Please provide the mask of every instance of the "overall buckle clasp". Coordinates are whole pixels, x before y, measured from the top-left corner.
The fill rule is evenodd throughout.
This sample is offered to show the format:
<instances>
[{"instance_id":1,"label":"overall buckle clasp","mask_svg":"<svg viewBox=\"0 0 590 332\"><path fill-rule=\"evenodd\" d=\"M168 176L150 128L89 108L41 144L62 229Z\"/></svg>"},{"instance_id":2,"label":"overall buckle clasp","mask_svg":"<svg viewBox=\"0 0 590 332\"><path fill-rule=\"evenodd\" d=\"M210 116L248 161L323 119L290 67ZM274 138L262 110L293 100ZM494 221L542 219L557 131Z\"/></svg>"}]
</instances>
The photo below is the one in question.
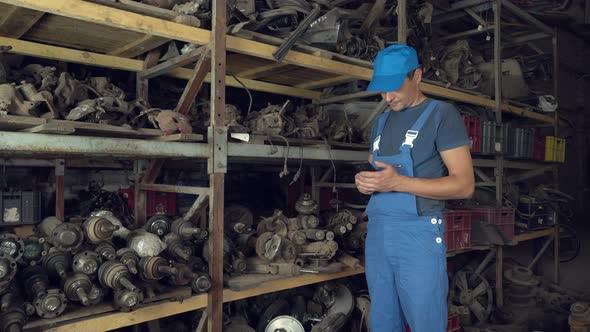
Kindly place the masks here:
<instances>
[{"instance_id":1,"label":"overall buckle clasp","mask_svg":"<svg viewBox=\"0 0 590 332\"><path fill-rule=\"evenodd\" d=\"M413 148L413 143L416 138L417 138L419 131L413 130L408 130L405 135L405 139L402 145L408 145Z\"/></svg>"}]
</instances>

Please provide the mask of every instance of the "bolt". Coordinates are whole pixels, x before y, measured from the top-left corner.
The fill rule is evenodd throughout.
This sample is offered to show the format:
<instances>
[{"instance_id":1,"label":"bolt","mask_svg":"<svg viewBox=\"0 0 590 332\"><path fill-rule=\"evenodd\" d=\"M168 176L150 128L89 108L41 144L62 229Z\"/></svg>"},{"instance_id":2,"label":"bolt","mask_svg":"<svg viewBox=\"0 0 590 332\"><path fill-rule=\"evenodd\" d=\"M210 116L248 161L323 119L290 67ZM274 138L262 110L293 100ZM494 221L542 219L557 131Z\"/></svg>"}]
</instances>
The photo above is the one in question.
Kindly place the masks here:
<instances>
[{"instance_id":1,"label":"bolt","mask_svg":"<svg viewBox=\"0 0 590 332\"><path fill-rule=\"evenodd\" d=\"M186 261L188 261L190 258L190 252L187 252L189 251L185 249L180 246L176 246L173 251L176 255Z\"/></svg>"},{"instance_id":2,"label":"bolt","mask_svg":"<svg viewBox=\"0 0 590 332\"><path fill-rule=\"evenodd\" d=\"M350 231L353 229L353 224L351 223L346 223L346 229Z\"/></svg>"},{"instance_id":3,"label":"bolt","mask_svg":"<svg viewBox=\"0 0 590 332\"><path fill-rule=\"evenodd\" d=\"M120 229L120 226L111 224L105 224L104 226L103 224L100 231L103 233L111 233L116 231Z\"/></svg>"},{"instance_id":4,"label":"bolt","mask_svg":"<svg viewBox=\"0 0 590 332\"><path fill-rule=\"evenodd\" d=\"M130 273L135 274L137 274L138 273L137 264L134 260L127 260L125 263L125 264L130 272Z\"/></svg>"}]
</instances>

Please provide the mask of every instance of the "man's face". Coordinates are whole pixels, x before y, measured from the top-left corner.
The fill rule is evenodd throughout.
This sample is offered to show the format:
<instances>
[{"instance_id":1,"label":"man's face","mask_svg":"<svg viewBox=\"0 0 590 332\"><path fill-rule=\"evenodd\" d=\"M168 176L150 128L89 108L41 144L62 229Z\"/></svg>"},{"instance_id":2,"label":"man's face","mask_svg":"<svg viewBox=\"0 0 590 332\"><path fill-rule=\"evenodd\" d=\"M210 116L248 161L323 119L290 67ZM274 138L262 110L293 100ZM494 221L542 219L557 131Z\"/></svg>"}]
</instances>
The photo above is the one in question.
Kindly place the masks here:
<instances>
[{"instance_id":1,"label":"man's face","mask_svg":"<svg viewBox=\"0 0 590 332\"><path fill-rule=\"evenodd\" d=\"M420 69L416 70L412 79L406 77L400 89L394 91L381 93L382 97L389 105L393 111L400 111L409 107L414 103L416 99L419 94L419 83L421 78L421 74Z\"/></svg>"}]
</instances>

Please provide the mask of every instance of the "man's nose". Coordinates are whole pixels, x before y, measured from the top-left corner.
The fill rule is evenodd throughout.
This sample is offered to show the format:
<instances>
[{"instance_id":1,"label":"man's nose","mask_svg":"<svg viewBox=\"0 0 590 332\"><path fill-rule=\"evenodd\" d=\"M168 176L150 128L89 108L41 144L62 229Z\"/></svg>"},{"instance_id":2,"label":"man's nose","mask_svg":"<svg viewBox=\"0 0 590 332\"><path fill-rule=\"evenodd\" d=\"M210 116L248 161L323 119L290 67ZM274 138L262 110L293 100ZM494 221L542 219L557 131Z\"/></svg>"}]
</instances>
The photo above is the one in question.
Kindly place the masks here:
<instances>
[{"instance_id":1,"label":"man's nose","mask_svg":"<svg viewBox=\"0 0 590 332\"><path fill-rule=\"evenodd\" d=\"M384 93L383 97L387 102L391 102L392 101L395 99L394 93L392 92L387 92L385 93Z\"/></svg>"}]
</instances>

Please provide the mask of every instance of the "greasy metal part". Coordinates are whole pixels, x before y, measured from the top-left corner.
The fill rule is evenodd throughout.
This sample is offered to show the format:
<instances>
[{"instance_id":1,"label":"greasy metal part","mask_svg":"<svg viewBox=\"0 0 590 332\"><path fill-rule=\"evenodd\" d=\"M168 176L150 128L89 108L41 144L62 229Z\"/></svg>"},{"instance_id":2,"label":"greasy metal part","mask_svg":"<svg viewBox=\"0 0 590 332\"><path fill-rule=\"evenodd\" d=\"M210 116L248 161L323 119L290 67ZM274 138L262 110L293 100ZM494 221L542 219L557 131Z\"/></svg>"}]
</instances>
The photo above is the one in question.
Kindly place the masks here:
<instances>
[{"instance_id":1,"label":"greasy metal part","mask_svg":"<svg viewBox=\"0 0 590 332\"><path fill-rule=\"evenodd\" d=\"M84 238L84 232L78 225L71 223L65 223L55 217L47 217L37 226L40 232L46 237L47 237L49 242L59 250L72 252L77 250L83 242Z\"/></svg>"},{"instance_id":2,"label":"greasy metal part","mask_svg":"<svg viewBox=\"0 0 590 332\"><path fill-rule=\"evenodd\" d=\"M341 252L339 256L337 258L338 262L340 262L345 265L351 268L356 269L361 268L362 266L359 259L347 254L348 253Z\"/></svg>"},{"instance_id":3,"label":"greasy metal part","mask_svg":"<svg viewBox=\"0 0 590 332\"><path fill-rule=\"evenodd\" d=\"M140 275L142 279L147 281L154 280L159 280L167 276L173 277L179 271L174 267L170 266L167 260L161 257L157 256L153 256L151 257L145 257L141 258L139 263Z\"/></svg>"},{"instance_id":4,"label":"greasy metal part","mask_svg":"<svg viewBox=\"0 0 590 332\"><path fill-rule=\"evenodd\" d=\"M330 231L325 231L325 240L327 240L331 241L335 239L335 235L334 232Z\"/></svg>"},{"instance_id":5,"label":"greasy metal part","mask_svg":"<svg viewBox=\"0 0 590 332\"><path fill-rule=\"evenodd\" d=\"M0 84L0 111L10 114L24 116L41 117L47 119L52 119L58 117L58 114L53 104L53 96L48 91L42 91L38 92L32 84L23 81L21 85L7 84ZM45 107L38 107L42 105Z\"/></svg>"},{"instance_id":6,"label":"greasy metal part","mask_svg":"<svg viewBox=\"0 0 590 332\"><path fill-rule=\"evenodd\" d=\"M193 280L199 277L198 273L194 273L192 269L188 265L184 264L173 264L174 268L178 271L174 275L170 276L169 280L171 284L177 286L181 286L188 285Z\"/></svg>"},{"instance_id":7,"label":"greasy metal part","mask_svg":"<svg viewBox=\"0 0 590 332\"><path fill-rule=\"evenodd\" d=\"M325 305L328 309L326 315L328 316L333 315L339 313L343 314L345 317L349 317L354 309L354 296L349 288L341 284L336 284L332 290L333 301L331 301L331 306Z\"/></svg>"},{"instance_id":8,"label":"greasy metal part","mask_svg":"<svg viewBox=\"0 0 590 332\"><path fill-rule=\"evenodd\" d=\"M294 243L286 239L283 239L280 248L280 254L283 260L290 262L291 262L296 258L299 251L297 246L293 244Z\"/></svg>"},{"instance_id":9,"label":"greasy metal part","mask_svg":"<svg viewBox=\"0 0 590 332\"><path fill-rule=\"evenodd\" d=\"M51 248L48 254L43 258L42 263L43 267L48 273L52 277L62 279L66 278L67 271L68 271L72 263L72 256L68 253L58 250L54 248Z\"/></svg>"},{"instance_id":10,"label":"greasy metal part","mask_svg":"<svg viewBox=\"0 0 590 332\"><path fill-rule=\"evenodd\" d=\"M0 252L0 290L4 289L13 279L17 271L17 265L14 259L10 256L4 253Z\"/></svg>"},{"instance_id":11,"label":"greasy metal part","mask_svg":"<svg viewBox=\"0 0 590 332\"><path fill-rule=\"evenodd\" d=\"M346 234L348 230L346 226L344 225L335 225L334 227L333 225L332 232L336 235L341 236Z\"/></svg>"},{"instance_id":12,"label":"greasy metal part","mask_svg":"<svg viewBox=\"0 0 590 332\"><path fill-rule=\"evenodd\" d=\"M287 225L288 219L284 216L282 211L276 209L271 217L264 218L259 222L257 226L257 230L256 230L258 234L262 234L268 232L272 232L276 234L281 237L286 237L288 234L288 229Z\"/></svg>"},{"instance_id":13,"label":"greasy metal part","mask_svg":"<svg viewBox=\"0 0 590 332\"><path fill-rule=\"evenodd\" d=\"M103 288L93 284L88 295L88 300L90 305L96 305L102 303L105 295L105 291Z\"/></svg>"},{"instance_id":14,"label":"greasy metal part","mask_svg":"<svg viewBox=\"0 0 590 332\"><path fill-rule=\"evenodd\" d=\"M243 273L245 273L247 267L246 262L244 258L235 258L232 263L232 268L234 272Z\"/></svg>"},{"instance_id":15,"label":"greasy metal part","mask_svg":"<svg viewBox=\"0 0 590 332\"><path fill-rule=\"evenodd\" d=\"M269 103L268 106L258 111L254 111L249 114L243 124L250 129L252 134L261 135L271 135L275 136L279 135L283 132L286 123L285 118L285 108L289 102L289 100L282 105L273 105Z\"/></svg>"},{"instance_id":16,"label":"greasy metal part","mask_svg":"<svg viewBox=\"0 0 590 332\"><path fill-rule=\"evenodd\" d=\"M37 296L33 302L38 316L45 318L51 318L56 317L62 314L65 309L67 305L67 301L66 297L62 291L58 289L47 289L44 295Z\"/></svg>"},{"instance_id":17,"label":"greasy metal part","mask_svg":"<svg viewBox=\"0 0 590 332\"><path fill-rule=\"evenodd\" d=\"M301 215L298 217L300 221L301 227L304 229L314 229L318 227L320 223L320 221L318 217L314 215L310 214L311 215Z\"/></svg>"},{"instance_id":18,"label":"greasy metal part","mask_svg":"<svg viewBox=\"0 0 590 332\"><path fill-rule=\"evenodd\" d=\"M143 227L146 231L157 235L161 237L169 233L171 227L171 223L170 219L166 216L161 214L156 214L148 219L146 223Z\"/></svg>"},{"instance_id":19,"label":"greasy metal part","mask_svg":"<svg viewBox=\"0 0 590 332\"><path fill-rule=\"evenodd\" d=\"M268 274L290 276L295 276L301 274L301 270L300 266L292 263L280 262L268 262L264 260L257 257L246 258L247 270L246 268L247 273Z\"/></svg>"},{"instance_id":20,"label":"greasy metal part","mask_svg":"<svg viewBox=\"0 0 590 332\"><path fill-rule=\"evenodd\" d=\"M131 274L137 274L138 272L139 256L132 249L128 248L124 248L117 250L116 254L120 262L124 264L127 267Z\"/></svg>"},{"instance_id":21,"label":"greasy metal part","mask_svg":"<svg viewBox=\"0 0 590 332\"><path fill-rule=\"evenodd\" d=\"M64 291L68 299L79 302L83 305L86 306L90 305L90 301L88 297L93 285L89 277L85 274L75 273L70 276L65 280L64 285Z\"/></svg>"},{"instance_id":22,"label":"greasy metal part","mask_svg":"<svg viewBox=\"0 0 590 332\"><path fill-rule=\"evenodd\" d=\"M126 311L131 310L143 302L144 297L140 289L136 289L132 291L127 289L119 289L114 291L113 298L113 302L116 308L122 311Z\"/></svg>"},{"instance_id":23,"label":"greasy metal part","mask_svg":"<svg viewBox=\"0 0 590 332\"><path fill-rule=\"evenodd\" d=\"M270 232L266 232L261 234L258 238L256 244L256 252L259 257L264 259L268 261L272 261L276 257L279 252L281 245L283 239L279 236Z\"/></svg>"},{"instance_id":24,"label":"greasy metal part","mask_svg":"<svg viewBox=\"0 0 590 332\"><path fill-rule=\"evenodd\" d=\"M224 328L224 332L256 332L256 330L248 325L248 323L245 317L241 316L234 316L230 318L230 320L229 325Z\"/></svg>"},{"instance_id":25,"label":"greasy metal part","mask_svg":"<svg viewBox=\"0 0 590 332\"><path fill-rule=\"evenodd\" d=\"M24 252L24 243L19 237L14 234L10 233L2 233L0 236L0 252L10 256L16 261L20 260Z\"/></svg>"},{"instance_id":26,"label":"greasy metal part","mask_svg":"<svg viewBox=\"0 0 590 332\"><path fill-rule=\"evenodd\" d=\"M238 234L244 234L252 232L253 219L253 215L251 211L246 207L241 205L233 204L225 207L224 212L224 221L226 225L227 229L232 230ZM232 105L226 105L226 107Z\"/></svg>"},{"instance_id":27,"label":"greasy metal part","mask_svg":"<svg viewBox=\"0 0 590 332\"><path fill-rule=\"evenodd\" d=\"M127 239L130 231L124 226L120 219L115 216L112 211L106 210L98 210L91 213L90 217L100 217L108 220L112 224L120 228L112 233L113 237L117 237Z\"/></svg>"},{"instance_id":28,"label":"greasy metal part","mask_svg":"<svg viewBox=\"0 0 590 332\"><path fill-rule=\"evenodd\" d=\"M301 231L305 234L305 235L307 239L314 241L320 241L324 240L326 235L326 231L325 230L313 229L305 229Z\"/></svg>"},{"instance_id":29,"label":"greasy metal part","mask_svg":"<svg viewBox=\"0 0 590 332\"><path fill-rule=\"evenodd\" d=\"M580 325L584 324L586 325L590 325L590 307L588 303L580 302L575 302L570 307L570 315L569 319L570 323L570 327L573 325ZM571 323L574 322L574 324Z\"/></svg>"},{"instance_id":30,"label":"greasy metal part","mask_svg":"<svg viewBox=\"0 0 590 332\"><path fill-rule=\"evenodd\" d=\"M208 291L211 287L211 280L208 274L203 273L199 273L197 277L190 282L191 287L194 293L203 293Z\"/></svg>"},{"instance_id":31,"label":"greasy metal part","mask_svg":"<svg viewBox=\"0 0 590 332\"><path fill-rule=\"evenodd\" d=\"M339 313L328 315L321 320L318 324L314 325L310 332L338 331L346 324L347 318L344 314Z\"/></svg>"},{"instance_id":32,"label":"greasy metal part","mask_svg":"<svg viewBox=\"0 0 590 332\"><path fill-rule=\"evenodd\" d=\"M184 245L181 240L179 236L173 233L171 233L164 236L163 240L166 245L166 252L171 258L175 259L179 259L185 262L189 261L192 254L192 251L190 247Z\"/></svg>"},{"instance_id":33,"label":"greasy metal part","mask_svg":"<svg viewBox=\"0 0 590 332\"><path fill-rule=\"evenodd\" d=\"M345 225L349 223L353 225L357 224L358 223L358 219L350 210L342 209L337 212L331 215L329 219L328 220L328 225L336 225L345 224Z\"/></svg>"},{"instance_id":34,"label":"greasy metal part","mask_svg":"<svg viewBox=\"0 0 590 332\"><path fill-rule=\"evenodd\" d=\"M461 270L456 272L451 282L449 296L453 304L459 304L467 307L480 323L486 322L491 312L493 304L493 295L492 290L487 280L480 275L472 276L473 272L469 270Z\"/></svg>"},{"instance_id":35,"label":"greasy metal part","mask_svg":"<svg viewBox=\"0 0 590 332\"><path fill-rule=\"evenodd\" d=\"M46 289L49 287L49 280L47 276L45 271L39 265L26 267L22 272L21 276L25 290L27 294L30 298L34 298L44 294Z\"/></svg>"},{"instance_id":36,"label":"greasy metal part","mask_svg":"<svg viewBox=\"0 0 590 332\"><path fill-rule=\"evenodd\" d=\"M206 233L206 231L201 229L197 227L189 221L179 218L174 221L171 226L171 231L179 236L182 240L187 240L195 236L195 237L201 235L202 233Z\"/></svg>"},{"instance_id":37,"label":"greasy metal part","mask_svg":"<svg viewBox=\"0 0 590 332\"><path fill-rule=\"evenodd\" d=\"M306 215L311 214L317 212L319 206L317 202L313 200L311 195L307 193L304 193L297 201L295 205L295 210L300 214Z\"/></svg>"},{"instance_id":38,"label":"greasy metal part","mask_svg":"<svg viewBox=\"0 0 590 332\"><path fill-rule=\"evenodd\" d=\"M56 87L58 78L55 75L56 68L48 66L43 66L39 64L30 64L22 68L22 73L25 78L27 82L31 83L40 91L52 91Z\"/></svg>"},{"instance_id":39,"label":"greasy metal part","mask_svg":"<svg viewBox=\"0 0 590 332\"><path fill-rule=\"evenodd\" d=\"M111 239L114 232L120 229L120 226L112 224L108 219L96 216L94 216L85 220L83 224L84 233L85 233L87 241L92 244L96 244Z\"/></svg>"},{"instance_id":40,"label":"greasy metal part","mask_svg":"<svg viewBox=\"0 0 590 332\"><path fill-rule=\"evenodd\" d=\"M335 255L338 249L338 243L334 241L319 241L317 242L309 243L302 246L300 250L302 254L306 255L325 256L331 258Z\"/></svg>"},{"instance_id":41,"label":"greasy metal part","mask_svg":"<svg viewBox=\"0 0 590 332\"><path fill-rule=\"evenodd\" d=\"M290 331L288 332L305 332L303 325L295 318L291 316L279 316L270 321L270 323L266 327L264 331L265 332Z\"/></svg>"},{"instance_id":42,"label":"greasy metal part","mask_svg":"<svg viewBox=\"0 0 590 332\"><path fill-rule=\"evenodd\" d=\"M517 285L527 287L532 287L538 285L540 282L539 278L536 277L530 269L523 267L517 266L504 272L505 278L510 282Z\"/></svg>"},{"instance_id":43,"label":"greasy metal part","mask_svg":"<svg viewBox=\"0 0 590 332\"><path fill-rule=\"evenodd\" d=\"M24 245L23 250L23 254L21 258L17 262L22 265L35 265L39 264L43 257L48 253L50 246L45 240L45 238L39 238L31 236L24 239L23 240Z\"/></svg>"},{"instance_id":44,"label":"greasy metal part","mask_svg":"<svg viewBox=\"0 0 590 332\"><path fill-rule=\"evenodd\" d=\"M135 290L137 288L131 281L131 275L127 269L126 266L119 262L115 261L107 261L100 266L98 271L98 275L99 281L102 286L106 288L110 288L116 290L122 289L124 288L131 291Z\"/></svg>"},{"instance_id":45,"label":"greasy metal part","mask_svg":"<svg viewBox=\"0 0 590 332\"><path fill-rule=\"evenodd\" d=\"M19 332L23 331L23 328L27 319L25 312L21 308L15 307L11 307L6 311L2 312L0 315L0 331L11 332Z\"/></svg>"},{"instance_id":46,"label":"greasy metal part","mask_svg":"<svg viewBox=\"0 0 590 332\"><path fill-rule=\"evenodd\" d=\"M112 244L108 242L101 242L95 249L95 251L102 259L111 261L116 259L116 251Z\"/></svg>"},{"instance_id":47,"label":"greasy metal part","mask_svg":"<svg viewBox=\"0 0 590 332\"><path fill-rule=\"evenodd\" d=\"M72 270L76 273L81 273L87 275L95 275L102 261L100 257L95 251L86 250L74 255L73 260Z\"/></svg>"},{"instance_id":48,"label":"greasy metal part","mask_svg":"<svg viewBox=\"0 0 590 332\"><path fill-rule=\"evenodd\" d=\"M356 251L361 249L365 247L365 245L367 234L367 230L368 222L363 222L356 225L353 230L345 240L345 245L347 249Z\"/></svg>"},{"instance_id":49,"label":"greasy metal part","mask_svg":"<svg viewBox=\"0 0 590 332\"><path fill-rule=\"evenodd\" d=\"M305 233L301 230L296 230L298 231L290 231L288 234L288 238L292 241L297 245L302 245L306 243L307 243L307 237Z\"/></svg>"}]
</instances>

